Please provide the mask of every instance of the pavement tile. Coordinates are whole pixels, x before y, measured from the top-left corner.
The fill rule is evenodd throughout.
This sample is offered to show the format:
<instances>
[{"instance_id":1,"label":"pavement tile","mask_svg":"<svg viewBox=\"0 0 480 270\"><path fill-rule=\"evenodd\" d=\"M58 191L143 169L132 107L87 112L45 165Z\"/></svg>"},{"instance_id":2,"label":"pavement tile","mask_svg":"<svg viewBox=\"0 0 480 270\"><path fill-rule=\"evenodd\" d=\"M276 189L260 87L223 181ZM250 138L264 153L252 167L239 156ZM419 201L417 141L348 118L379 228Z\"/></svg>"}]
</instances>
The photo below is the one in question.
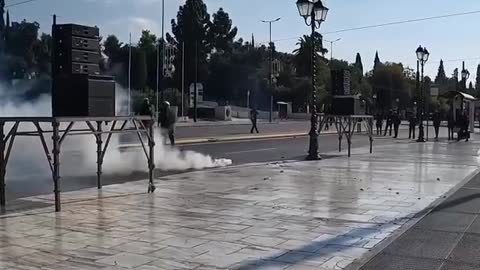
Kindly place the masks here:
<instances>
[{"instance_id":1,"label":"pavement tile","mask_svg":"<svg viewBox=\"0 0 480 270\"><path fill-rule=\"evenodd\" d=\"M460 262L473 264L480 265L480 258L478 255L480 252L480 235L476 234L470 234L466 233L460 240L457 245L453 250L448 258L451 262Z\"/></svg>"},{"instance_id":2,"label":"pavement tile","mask_svg":"<svg viewBox=\"0 0 480 270\"><path fill-rule=\"evenodd\" d=\"M100 193L96 188L64 193L64 212L54 213L47 209L36 209L20 214L3 216L0 220L0 269L35 269L44 264L44 270L71 269L89 270L93 269L114 270L130 267L143 270L160 269L223 269L235 267L247 269L340 269L369 253L369 249L390 236L414 215L442 196L478 168L477 152L480 147L477 143L451 145L427 143L420 148L417 144L399 142L394 145L378 146L371 156L365 148L354 149L362 153L349 158L337 157L317 162L300 162L252 165L193 172L157 179L157 193L145 195L146 180L105 187ZM410 237L408 233L403 238L411 238L411 245L405 245L403 251L408 255L437 258L446 254L447 243L460 239L455 232L464 228L470 219L469 213L478 214L477 190L459 192L453 199L444 204L437 222L434 218L419 223L426 226L437 225L436 232L426 231ZM52 201L52 194L23 199L29 202ZM480 232L476 220L469 229L473 233ZM447 219L462 221L460 227L449 224ZM435 242L434 248L424 244L429 238ZM413 264L416 259L401 255ZM397 256L387 254L394 263ZM426 258L435 267L437 261ZM459 252L454 258L463 261ZM475 247L473 239L468 245Z\"/></svg>"},{"instance_id":3,"label":"pavement tile","mask_svg":"<svg viewBox=\"0 0 480 270\"><path fill-rule=\"evenodd\" d=\"M100 260L97 260L96 262L108 265L118 266L126 268L131 268L146 264L155 260L155 258L145 256L141 255L126 253L120 253L113 256L104 258Z\"/></svg>"},{"instance_id":4,"label":"pavement tile","mask_svg":"<svg viewBox=\"0 0 480 270\"><path fill-rule=\"evenodd\" d=\"M461 234L459 233L432 231L417 229L411 229L404 234L390 245L384 250L387 254L417 257L440 259L446 258L447 256L454 246L461 238Z\"/></svg>"},{"instance_id":5,"label":"pavement tile","mask_svg":"<svg viewBox=\"0 0 480 270\"><path fill-rule=\"evenodd\" d=\"M428 270L439 269L442 264L442 260L438 259L419 258L390 255L385 253L382 253L377 256L371 260L365 265L360 269L365 270L407 270L411 269L420 270Z\"/></svg>"}]
</instances>

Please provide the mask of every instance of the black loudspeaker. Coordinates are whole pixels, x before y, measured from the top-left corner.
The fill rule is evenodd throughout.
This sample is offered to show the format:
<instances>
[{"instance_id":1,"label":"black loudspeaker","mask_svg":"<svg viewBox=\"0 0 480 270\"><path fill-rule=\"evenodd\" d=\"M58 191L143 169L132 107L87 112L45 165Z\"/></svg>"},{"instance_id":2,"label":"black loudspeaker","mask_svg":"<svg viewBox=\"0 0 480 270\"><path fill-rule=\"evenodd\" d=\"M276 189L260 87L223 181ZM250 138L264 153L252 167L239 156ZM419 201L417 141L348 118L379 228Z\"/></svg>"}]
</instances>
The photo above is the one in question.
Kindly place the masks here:
<instances>
[{"instance_id":1,"label":"black loudspeaker","mask_svg":"<svg viewBox=\"0 0 480 270\"><path fill-rule=\"evenodd\" d=\"M351 83L351 74L349 70L332 70L331 73L332 91L333 95L350 95L351 93L350 87Z\"/></svg>"},{"instance_id":2,"label":"black loudspeaker","mask_svg":"<svg viewBox=\"0 0 480 270\"><path fill-rule=\"evenodd\" d=\"M100 35L99 30L99 28L95 27L86 26L73 24L58 24L53 26L53 30L55 35L58 37L65 37L74 36L98 39Z\"/></svg>"},{"instance_id":3,"label":"black loudspeaker","mask_svg":"<svg viewBox=\"0 0 480 270\"><path fill-rule=\"evenodd\" d=\"M84 74L60 74L55 77L53 81L52 102L52 112L54 117L110 117L115 116L116 109L115 102L115 84L113 77L105 76L91 76Z\"/></svg>"},{"instance_id":4,"label":"black loudspeaker","mask_svg":"<svg viewBox=\"0 0 480 270\"><path fill-rule=\"evenodd\" d=\"M58 65L56 70L56 74L62 73L65 74L80 74L99 75L100 73L100 68L98 64L91 64L83 63L72 62L68 63L65 63L65 65L61 64Z\"/></svg>"},{"instance_id":5,"label":"black loudspeaker","mask_svg":"<svg viewBox=\"0 0 480 270\"><path fill-rule=\"evenodd\" d=\"M366 115L366 110L365 101L361 100L356 96L334 96L333 99L330 114L337 115Z\"/></svg>"}]
</instances>

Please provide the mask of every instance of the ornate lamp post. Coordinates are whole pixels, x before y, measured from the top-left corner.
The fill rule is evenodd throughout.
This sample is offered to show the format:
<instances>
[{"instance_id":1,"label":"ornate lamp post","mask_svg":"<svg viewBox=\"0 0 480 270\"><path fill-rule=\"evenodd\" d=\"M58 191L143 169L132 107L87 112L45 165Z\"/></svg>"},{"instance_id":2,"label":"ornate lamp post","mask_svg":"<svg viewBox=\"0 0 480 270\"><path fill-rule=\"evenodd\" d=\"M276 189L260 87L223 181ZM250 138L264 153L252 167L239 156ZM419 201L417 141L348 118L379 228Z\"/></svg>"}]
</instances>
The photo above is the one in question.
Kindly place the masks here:
<instances>
[{"instance_id":1,"label":"ornate lamp post","mask_svg":"<svg viewBox=\"0 0 480 270\"><path fill-rule=\"evenodd\" d=\"M420 113L420 117L419 122L420 120L419 129L419 137L417 141L418 142L425 142L424 133L424 127L423 122L424 118L426 101L425 92L424 71L424 66L427 61L428 61L429 57L429 53L427 49L425 47L419 46L416 51L417 58L421 66L421 81L420 108L421 112Z\"/></svg>"},{"instance_id":2,"label":"ornate lamp post","mask_svg":"<svg viewBox=\"0 0 480 270\"><path fill-rule=\"evenodd\" d=\"M309 153L307 159L310 160L319 160L320 158L318 151L319 146L318 143L317 119L316 96L315 86L316 84L316 54L317 54L315 46L315 30L320 28L322 22L326 20L329 9L323 5L322 1L318 0L298 0L296 4L300 15L304 18L306 24L311 27L312 65L311 75L312 79L311 114L311 129L309 133L310 138Z\"/></svg>"},{"instance_id":3,"label":"ornate lamp post","mask_svg":"<svg viewBox=\"0 0 480 270\"><path fill-rule=\"evenodd\" d=\"M461 70L462 82L463 90L464 92L467 88L467 80L468 80L470 76L470 72L465 68L465 62L463 62L462 65L462 72Z\"/></svg>"}]
</instances>

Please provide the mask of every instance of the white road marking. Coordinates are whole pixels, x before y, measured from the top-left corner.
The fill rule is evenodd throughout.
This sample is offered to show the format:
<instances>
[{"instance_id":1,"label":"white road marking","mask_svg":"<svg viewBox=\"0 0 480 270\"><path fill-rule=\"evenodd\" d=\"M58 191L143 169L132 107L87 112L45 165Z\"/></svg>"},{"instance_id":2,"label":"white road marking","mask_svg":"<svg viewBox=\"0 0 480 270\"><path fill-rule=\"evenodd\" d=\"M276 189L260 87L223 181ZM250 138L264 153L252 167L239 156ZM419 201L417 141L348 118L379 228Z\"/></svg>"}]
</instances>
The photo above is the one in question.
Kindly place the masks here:
<instances>
[{"instance_id":1,"label":"white road marking","mask_svg":"<svg viewBox=\"0 0 480 270\"><path fill-rule=\"evenodd\" d=\"M230 154L240 154L244 153L259 152L270 151L277 150L277 148L265 148L261 149L248 150L242 151L231 152L223 153L227 155Z\"/></svg>"}]
</instances>

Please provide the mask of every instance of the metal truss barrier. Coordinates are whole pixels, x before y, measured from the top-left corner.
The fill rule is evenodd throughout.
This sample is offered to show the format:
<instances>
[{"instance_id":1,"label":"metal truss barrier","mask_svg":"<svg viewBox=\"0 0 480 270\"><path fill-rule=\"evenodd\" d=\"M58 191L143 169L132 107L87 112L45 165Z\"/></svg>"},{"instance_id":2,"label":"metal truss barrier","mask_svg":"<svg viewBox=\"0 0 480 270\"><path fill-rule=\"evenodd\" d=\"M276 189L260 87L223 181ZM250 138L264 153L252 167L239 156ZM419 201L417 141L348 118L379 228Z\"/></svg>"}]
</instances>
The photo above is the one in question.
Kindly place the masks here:
<instances>
[{"instance_id":1,"label":"metal truss barrier","mask_svg":"<svg viewBox=\"0 0 480 270\"><path fill-rule=\"evenodd\" d=\"M332 121L334 122L339 138L339 152L343 151L342 150L342 141L344 136L346 137L348 146L348 157L351 157L351 152L352 138L354 134L356 125L359 123L363 123L366 129L369 138L370 148L370 153L373 153L373 123L374 119L373 116L367 115L337 115L319 114L319 133L322 132L326 124Z\"/></svg>"},{"instance_id":2,"label":"metal truss barrier","mask_svg":"<svg viewBox=\"0 0 480 270\"><path fill-rule=\"evenodd\" d=\"M149 178L148 193L152 193L155 191L154 178L154 171L155 167L154 158L154 149L155 148L153 118L146 116L137 116L133 117L0 117L0 207L2 212L5 212L6 202L6 170L9 159L14 143L16 137L21 136L39 137L42 146L51 170L54 185L55 205L55 212L61 212L60 187L61 182L60 165L60 156L62 144L67 136L80 135L94 135L97 146L97 185L98 189L102 189L102 166L106 152L113 134L136 133L141 144L148 162ZM26 131L20 131L21 125L30 123L34 126L36 130ZM51 133L52 135L52 149L49 149L45 135ZM88 126L88 129L74 129L75 124L84 123ZM53 128L50 130L44 130L40 124L49 124ZM67 128L62 131L60 127L62 123L67 124ZM142 134L145 134L148 142L144 142ZM8 132L5 132L5 127L9 125ZM106 141L103 140L106 134ZM105 128L110 124L110 128Z\"/></svg>"}]
</instances>

